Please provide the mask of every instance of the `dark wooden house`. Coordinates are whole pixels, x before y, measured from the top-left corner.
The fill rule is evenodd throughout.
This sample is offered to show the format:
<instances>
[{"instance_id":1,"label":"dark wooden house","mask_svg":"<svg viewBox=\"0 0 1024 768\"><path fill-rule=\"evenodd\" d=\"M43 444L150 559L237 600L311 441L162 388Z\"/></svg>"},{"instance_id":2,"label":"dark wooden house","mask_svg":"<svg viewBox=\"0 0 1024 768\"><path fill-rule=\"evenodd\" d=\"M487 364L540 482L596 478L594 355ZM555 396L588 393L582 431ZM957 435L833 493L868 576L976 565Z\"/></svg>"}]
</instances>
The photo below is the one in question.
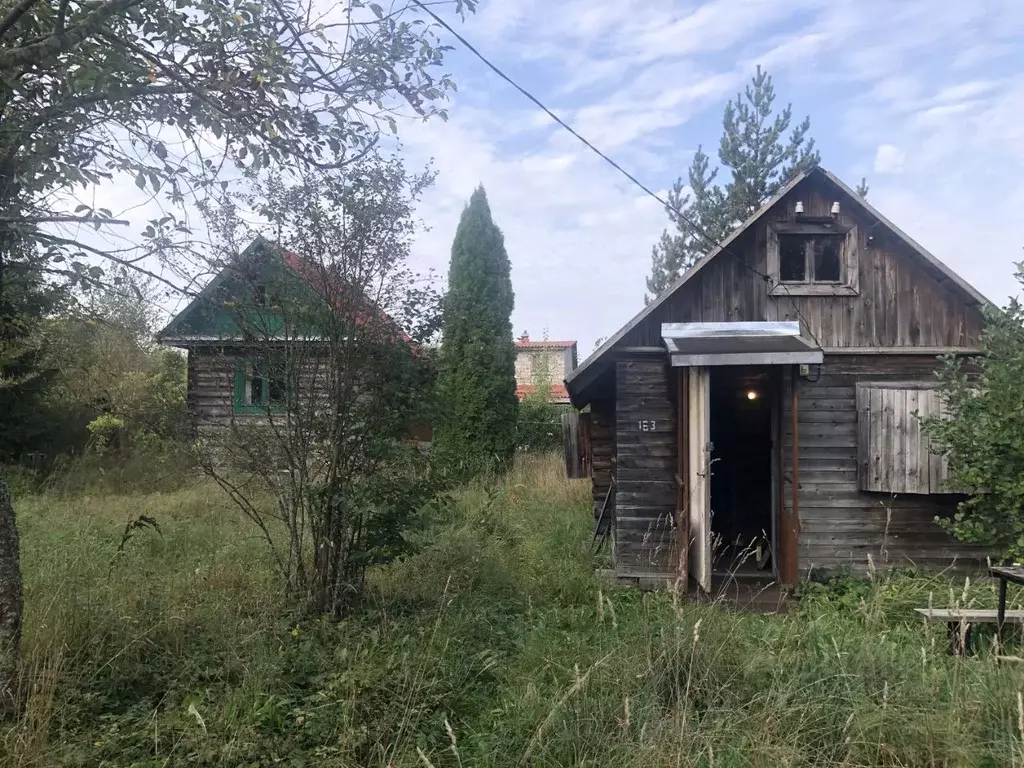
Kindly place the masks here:
<instances>
[{"instance_id":1,"label":"dark wooden house","mask_svg":"<svg viewBox=\"0 0 1024 768\"><path fill-rule=\"evenodd\" d=\"M361 291L352 290L331 271L260 237L228 263L209 283L156 337L159 343L187 350L187 402L194 435L215 437L226 429L247 428L265 423L296 407L299 391L305 394L314 408L327 396L322 392L328 358L318 331L305 321L317 315L308 308L329 307L343 319L362 326L361 336L379 337L382 342L410 341L390 316L372 306ZM419 442L431 441L430 425L415 423L410 426L410 438Z\"/></svg>"},{"instance_id":2,"label":"dark wooden house","mask_svg":"<svg viewBox=\"0 0 1024 768\"><path fill-rule=\"evenodd\" d=\"M945 483L945 468L921 432L919 415L941 413L934 376L939 354L971 355L977 353L986 299L829 172L818 168L796 177L728 238L611 337L565 379L574 406L589 409L595 523L611 533L616 573L623 577L674 578L686 576L706 591L715 572L758 572L792 583L813 569L895 564L935 567L978 562L983 553L948 537L934 517L953 513L957 500Z\"/></svg>"}]
</instances>

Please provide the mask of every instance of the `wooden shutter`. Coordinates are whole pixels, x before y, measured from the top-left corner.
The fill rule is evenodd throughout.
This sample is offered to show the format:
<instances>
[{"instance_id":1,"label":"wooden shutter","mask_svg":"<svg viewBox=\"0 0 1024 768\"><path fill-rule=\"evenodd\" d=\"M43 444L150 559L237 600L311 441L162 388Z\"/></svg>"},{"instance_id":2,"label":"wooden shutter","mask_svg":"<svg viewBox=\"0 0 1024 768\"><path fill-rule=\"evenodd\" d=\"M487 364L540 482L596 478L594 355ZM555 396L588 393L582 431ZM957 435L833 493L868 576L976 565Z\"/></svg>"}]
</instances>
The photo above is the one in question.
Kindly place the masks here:
<instances>
[{"instance_id":1,"label":"wooden shutter","mask_svg":"<svg viewBox=\"0 0 1024 768\"><path fill-rule=\"evenodd\" d=\"M948 470L946 459L932 452L930 442L921 429L921 419L944 416L939 392L930 383L906 382L866 382L857 384L856 397L858 425L858 466L859 486L861 490L889 493L938 494L955 492L947 488Z\"/></svg>"}]
</instances>

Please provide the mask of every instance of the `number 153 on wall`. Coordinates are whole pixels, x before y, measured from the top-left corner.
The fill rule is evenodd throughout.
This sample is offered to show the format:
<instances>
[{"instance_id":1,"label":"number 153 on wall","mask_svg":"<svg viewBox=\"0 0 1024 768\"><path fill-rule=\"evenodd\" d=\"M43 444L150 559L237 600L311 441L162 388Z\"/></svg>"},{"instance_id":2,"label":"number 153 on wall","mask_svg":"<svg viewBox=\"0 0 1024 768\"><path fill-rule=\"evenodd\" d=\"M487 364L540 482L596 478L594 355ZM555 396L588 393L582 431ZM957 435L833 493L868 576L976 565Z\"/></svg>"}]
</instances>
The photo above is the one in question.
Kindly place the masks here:
<instances>
[{"instance_id":1,"label":"number 153 on wall","mask_svg":"<svg viewBox=\"0 0 1024 768\"><path fill-rule=\"evenodd\" d=\"M638 420L638 427L639 431L644 432L652 432L656 431L657 420Z\"/></svg>"}]
</instances>

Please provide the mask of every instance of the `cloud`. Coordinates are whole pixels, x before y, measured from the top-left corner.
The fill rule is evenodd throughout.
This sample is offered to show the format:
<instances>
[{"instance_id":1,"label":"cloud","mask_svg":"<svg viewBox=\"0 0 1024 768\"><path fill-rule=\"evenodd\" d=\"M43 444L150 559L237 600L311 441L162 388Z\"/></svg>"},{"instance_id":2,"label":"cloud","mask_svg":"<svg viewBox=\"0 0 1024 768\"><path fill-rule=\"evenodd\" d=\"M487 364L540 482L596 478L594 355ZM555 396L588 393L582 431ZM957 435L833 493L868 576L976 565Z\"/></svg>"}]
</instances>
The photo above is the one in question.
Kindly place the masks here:
<instances>
[{"instance_id":1,"label":"cloud","mask_svg":"<svg viewBox=\"0 0 1024 768\"><path fill-rule=\"evenodd\" d=\"M867 174L873 204L991 298L1000 299L1015 286L1011 276L1024 239L1013 225L1024 205L1024 28L1024 4L993 0L958 3L927 0L629 0L602 4L587 0L489 0L456 27L501 68L652 189L664 190L683 174L698 143L714 153L721 130L721 109L762 63L774 77L779 106L792 101L795 115L809 114L825 166L851 183ZM451 122L402 122L400 133L410 168L431 160L439 175L418 211L430 227L413 249L418 265L445 272L457 220L475 185L484 183L513 264L516 330L548 328L553 337L579 338L582 353L590 350L596 338L614 332L642 307L651 247L668 223L661 207L458 46L445 62L460 87L450 106ZM134 194L129 181L115 208L128 203Z\"/></svg>"},{"instance_id":2,"label":"cloud","mask_svg":"<svg viewBox=\"0 0 1024 768\"><path fill-rule=\"evenodd\" d=\"M883 144L878 147L875 157L874 164L874 169L876 173L887 174L896 174L903 173L906 156L902 150L891 144Z\"/></svg>"},{"instance_id":3,"label":"cloud","mask_svg":"<svg viewBox=\"0 0 1024 768\"><path fill-rule=\"evenodd\" d=\"M991 296L1005 291L1014 253L1012 232L985 232L948 212L980 209L986 196L980 175L1008 202L1024 190L1023 130L1014 115L1024 111L1024 60L1012 61L1012 37L1024 27L1024 13L995 0L949 7L937 14L931 0L801 0L789 4L765 0L624 0L616 5L570 0L554 5L531 0L519 4L492 3L462 29L470 40L481 39L511 74L604 151L654 189L663 189L684 171L696 146L717 147L722 107L761 63L773 74L780 103L793 99L795 114L809 113L827 167L852 182L873 173L871 199L900 225ZM536 111L535 121L500 118L532 107L498 78L476 76L481 64L465 57L455 74L461 87L450 125L428 125L412 142L416 152L434 155L440 176L422 211L436 226L417 246L418 257L442 270L461 208L477 180L486 184L496 218L505 231L517 296L515 327L549 327L554 336L580 338L582 350L619 327L641 307L652 245L668 222L661 207Z\"/></svg>"}]
</instances>

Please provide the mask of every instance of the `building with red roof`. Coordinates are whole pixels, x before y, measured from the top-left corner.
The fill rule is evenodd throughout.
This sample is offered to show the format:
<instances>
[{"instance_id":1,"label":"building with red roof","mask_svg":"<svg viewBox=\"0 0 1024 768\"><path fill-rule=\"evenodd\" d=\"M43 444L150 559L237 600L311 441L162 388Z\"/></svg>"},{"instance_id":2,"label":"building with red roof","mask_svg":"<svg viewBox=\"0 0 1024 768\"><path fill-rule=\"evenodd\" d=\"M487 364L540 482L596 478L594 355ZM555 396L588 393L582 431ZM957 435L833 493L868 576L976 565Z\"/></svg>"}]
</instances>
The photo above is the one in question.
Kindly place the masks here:
<instances>
[{"instance_id":1,"label":"building with red roof","mask_svg":"<svg viewBox=\"0 0 1024 768\"><path fill-rule=\"evenodd\" d=\"M521 400L526 396L535 392L538 386L550 386L550 401L557 403L570 403L564 380L577 365L577 342L573 340L551 340L547 339L531 340L526 331L515 343L517 352L515 370L517 386L517 394Z\"/></svg>"}]
</instances>

